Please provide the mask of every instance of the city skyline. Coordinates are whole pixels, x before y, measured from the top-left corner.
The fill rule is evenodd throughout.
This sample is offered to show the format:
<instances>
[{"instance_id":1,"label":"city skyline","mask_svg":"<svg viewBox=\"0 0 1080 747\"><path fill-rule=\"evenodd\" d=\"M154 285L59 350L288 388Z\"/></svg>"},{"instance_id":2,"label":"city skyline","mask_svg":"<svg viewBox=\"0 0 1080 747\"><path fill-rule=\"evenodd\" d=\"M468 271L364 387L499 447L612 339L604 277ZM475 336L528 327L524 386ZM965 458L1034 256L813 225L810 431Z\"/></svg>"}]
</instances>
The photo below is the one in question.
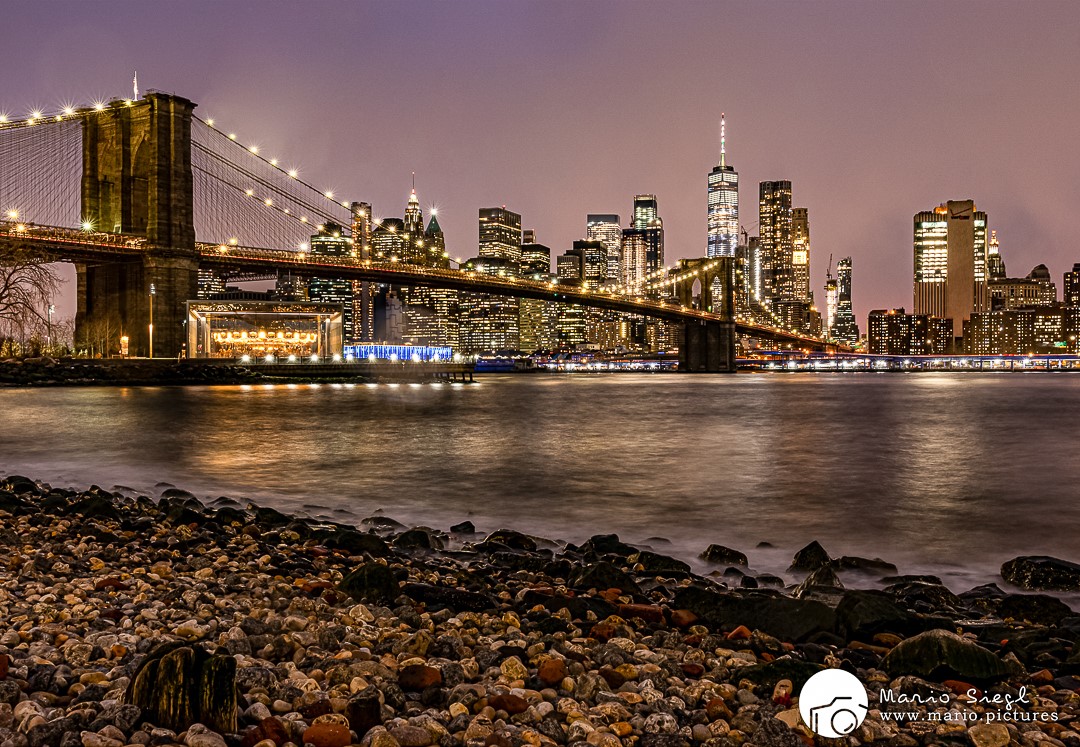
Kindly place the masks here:
<instances>
[{"instance_id":1,"label":"city skyline","mask_svg":"<svg viewBox=\"0 0 1080 747\"><path fill-rule=\"evenodd\" d=\"M366 25L350 19L345 4L311 5L339 22L327 25L319 14L238 4L213 6L214 24L187 8L126 8L123 15L55 4L45 11L24 5L10 13L8 48L27 64L5 89L0 108L11 113L127 94L135 68L143 87L177 91L196 100L199 115L214 117L241 138L300 165L305 176L351 199L369 201L379 215L399 215L414 170L426 210L435 200L452 256L470 257L476 252L475 210L485 205L506 204L557 253L583 237L587 213L623 213L635 193L655 193L664 206L667 261L703 255L707 203L701 175L717 163L719 114L728 113L727 156L742 175L741 203L751 206L759 181L789 179L812 214L815 235L811 288L821 294L828 255L852 257L859 270L853 300L859 319L872 308L911 305L910 287L896 278L911 276L910 215L949 199L973 199L990 214L1007 256L1019 266L1045 262L1057 279L1074 264L1067 206L1077 201L1077 155L1059 146L1079 105L1058 95L1078 71L1065 29L1078 12L1063 3L1020 9L1004 4L932 6L940 23L911 29L911 47L900 47L896 26L923 18L918 2L851 13L846 5L707 6L680 5L665 11L646 5L457 5L365 6ZM699 64L710 21L721 19L747 32L732 34L724 65ZM116 49L109 59L95 66L69 64L70 50L87 34ZM638 69L649 110L625 118L623 79ZM475 39L526 20L531 33L476 49ZM365 94L339 101L328 113L322 101L360 76ZM514 78L506 97L531 103L492 114L497 84ZM631 66L625 53L651 33L659 43L681 36L681 45L652 44ZM993 91L993 95L946 95L953 70L964 70L966 91ZM414 33L392 45L377 30L405 20ZM165 23L178 31L160 44L146 31ZM1059 118L1037 116L1047 99L1065 109ZM363 52L354 59L341 54L348 35ZM32 37L12 33L22 24L42 30ZM199 54L188 54L188 38L201 39ZM41 45L58 51L50 56L32 54ZM418 97L398 97L407 82ZM941 148L953 136L962 147ZM943 93L926 96L928 82ZM776 95L760 96L766 82Z\"/></svg>"}]
</instances>

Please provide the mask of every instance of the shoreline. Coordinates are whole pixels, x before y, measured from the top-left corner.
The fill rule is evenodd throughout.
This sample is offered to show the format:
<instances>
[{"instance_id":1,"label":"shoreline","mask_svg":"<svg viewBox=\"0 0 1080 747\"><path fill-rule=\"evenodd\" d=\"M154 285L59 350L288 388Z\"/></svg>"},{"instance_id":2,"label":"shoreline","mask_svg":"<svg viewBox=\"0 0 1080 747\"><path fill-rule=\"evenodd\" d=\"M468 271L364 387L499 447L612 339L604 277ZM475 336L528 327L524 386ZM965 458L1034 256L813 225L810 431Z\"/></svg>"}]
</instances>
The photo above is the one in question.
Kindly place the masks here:
<instances>
[{"instance_id":1,"label":"shoreline","mask_svg":"<svg viewBox=\"0 0 1080 747\"><path fill-rule=\"evenodd\" d=\"M1017 559L1002 566L1010 582L1029 588L1021 595L988 585L955 595L929 577L897 576L884 560L830 557L814 542L795 555L791 566L801 583L745 574L745 556L729 548L710 547L717 573L700 576L681 560L623 543L614 535L597 535L579 545L561 544L508 529L477 535L469 521L441 531L374 517L356 526L311 520L222 497L206 506L184 490L169 488L159 500L104 491L59 489L16 476L0 479L0 611L0 746L118 747L128 744L265 747L310 743L320 747L513 747L575 744L594 747L741 747L798 747L812 740L793 700L806 678L827 667L853 672L868 690L871 712L850 738L891 747L944 744L1080 747L1080 616L1045 589L1080 588L1080 567L1061 560ZM217 710L188 703L180 715L146 693L190 693L183 681L217 661ZM856 567L889 581L881 591L844 588L839 576ZM967 699L969 691L1021 700L1005 711L991 700ZM189 663L163 679L157 674L178 657ZM943 712L963 715L963 721L934 719Z\"/></svg>"}]
</instances>

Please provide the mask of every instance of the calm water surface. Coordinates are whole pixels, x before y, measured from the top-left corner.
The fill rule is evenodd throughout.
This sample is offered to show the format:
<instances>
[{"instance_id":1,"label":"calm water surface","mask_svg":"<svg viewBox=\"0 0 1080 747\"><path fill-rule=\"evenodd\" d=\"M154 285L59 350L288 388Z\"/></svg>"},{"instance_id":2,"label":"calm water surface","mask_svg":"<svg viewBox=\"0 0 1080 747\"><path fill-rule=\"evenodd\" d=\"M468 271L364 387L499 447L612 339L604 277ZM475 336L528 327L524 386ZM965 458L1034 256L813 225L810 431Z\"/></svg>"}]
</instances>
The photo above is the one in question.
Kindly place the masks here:
<instances>
[{"instance_id":1,"label":"calm water surface","mask_svg":"<svg viewBox=\"0 0 1080 747\"><path fill-rule=\"evenodd\" d=\"M807 375L716 376L638 375L484 377L479 385L246 386L203 388L73 388L0 390L0 468L63 485L122 485L153 493L164 481L210 497L253 498L274 506L352 522L378 512L405 522L444 528L468 517L483 531L508 526L574 542L605 531L691 559L711 541L742 549L758 570L779 571L802 544L819 539L831 553L884 557L905 572L935 572L956 589L990 580L1002 562L1018 554L1051 554L1080 561L1080 377L1054 374L940 375Z\"/></svg>"}]
</instances>

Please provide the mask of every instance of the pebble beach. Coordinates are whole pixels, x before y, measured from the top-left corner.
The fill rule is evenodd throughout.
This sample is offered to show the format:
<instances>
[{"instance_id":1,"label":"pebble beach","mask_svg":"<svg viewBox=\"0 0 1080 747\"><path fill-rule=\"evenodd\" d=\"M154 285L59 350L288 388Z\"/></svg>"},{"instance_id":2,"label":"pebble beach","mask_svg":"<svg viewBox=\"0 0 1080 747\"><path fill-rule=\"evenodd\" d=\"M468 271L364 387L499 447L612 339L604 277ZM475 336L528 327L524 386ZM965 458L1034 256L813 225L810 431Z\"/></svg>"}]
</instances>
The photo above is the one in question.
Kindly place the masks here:
<instances>
[{"instance_id":1,"label":"pebble beach","mask_svg":"<svg viewBox=\"0 0 1080 747\"><path fill-rule=\"evenodd\" d=\"M469 521L450 527L411 527L377 516L353 526L294 516L238 499L203 500L176 488L154 499L117 490L60 488L13 475L0 480L0 747L120 747L145 744L197 747L543 747L711 747L829 745L1024 747L1080 747L1080 617L1061 594L1080 590L1080 566L1057 557L1018 557L1002 566L1000 582L956 593L931 575L907 575L884 559L835 556L815 542L794 555L787 579L754 571L738 548L701 548L711 572L696 574L684 560L601 534L577 546L505 529L479 532ZM808 678L825 669L845 669L866 686L869 709L858 727L839 740L813 735L799 714L798 692Z\"/></svg>"}]
</instances>

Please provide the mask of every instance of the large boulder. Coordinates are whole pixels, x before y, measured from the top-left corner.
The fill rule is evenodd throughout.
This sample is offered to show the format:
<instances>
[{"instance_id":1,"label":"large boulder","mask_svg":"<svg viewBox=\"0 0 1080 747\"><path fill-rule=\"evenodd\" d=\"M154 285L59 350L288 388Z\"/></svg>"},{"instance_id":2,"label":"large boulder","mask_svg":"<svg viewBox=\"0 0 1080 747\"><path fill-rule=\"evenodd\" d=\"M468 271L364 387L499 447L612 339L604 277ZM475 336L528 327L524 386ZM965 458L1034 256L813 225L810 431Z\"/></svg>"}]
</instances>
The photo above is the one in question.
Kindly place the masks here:
<instances>
[{"instance_id":1,"label":"large boulder","mask_svg":"<svg viewBox=\"0 0 1080 747\"><path fill-rule=\"evenodd\" d=\"M724 630L731 630L741 625L764 632L784 641L799 641L819 632L831 632L835 625L835 613L822 602L794 599L787 597L762 593L749 593L745 596L733 594L722 594L693 586L681 588L676 594L671 607L678 609L687 609L698 616L704 624Z\"/></svg>"},{"instance_id":2,"label":"large boulder","mask_svg":"<svg viewBox=\"0 0 1080 747\"><path fill-rule=\"evenodd\" d=\"M627 593L639 592L640 590L636 582L626 573L610 563L604 561L600 561L584 567L571 575L569 582L570 586L579 589L586 589L595 588L601 591L611 588L615 588Z\"/></svg>"},{"instance_id":3,"label":"large boulder","mask_svg":"<svg viewBox=\"0 0 1080 747\"><path fill-rule=\"evenodd\" d=\"M1028 590L1046 590L1075 591L1080 590L1080 564L1048 556L1020 556L1003 564L1001 568L1001 576L1007 582Z\"/></svg>"},{"instance_id":4,"label":"large boulder","mask_svg":"<svg viewBox=\"0 0 1080 747\"><path fill-rule=\"evenodd\" d=\"M743 552L717 544L711 544L698 556L702 559L710 563L740 566L748 566L748 558Z\"/></svg>"},{"instance_id":5,"label":"large boulder","mask_svg":"<svg viewBox=\"0 0 1080 747\"><path fill-rule=\"evenodd\" d=\"M813 541L795 554L789 570L794 571L813 571L832 562L831 557L817 541Z\"/></svg>"},{"instance_id":6,"label":"large boulder","mask_svg":"<svg viewBox=\"0 0 1080 747\"><path fill-rule=\"evenodd\" d=\"M938 629L925 632L900 642L885 656L881 667L893 676L912 675L936 680L952 679L975 682L987 682L1003 679L1012 673L1009 667L994 653L952 632Z\"/></svg>"},{"instance_id":7,"label":"large boulder","mask_svg":"<svg viewBox=\"0 0 1080 747\"><path fill-rule=\"evenodd\" d=\"M922 621L919 617L896 603L891 597L883 592L870 590L852 590L846 592L835 610L837 621L837 633L849 641L859 640L865 642L871 642L875 634L882 633L892 633L904 636L924 630Z\"/></svg>"},{"instance_id":8,"label":"large boulder","mask_svg":"<svg viewBox=\"0 0 1080 747\"><path fill-rule=\"evenodd\" d=\"M161 645L142 662L132 678L125 692L124 701L138 707L146 721L180 732L198 722L221 733L235 732L237 725L236 659L228 655L207 653L203 648L171 644Z\"/></svg>"},{"instance_id":9,"label":"large boulder","mask_svg":"<svg viewBox=\"0 0 1080 747\"><path fill-rule=\"evenodd\" d=\"M689 573L692 568L685 562L669 556L649 551L642 550L631 555L627 558L627 562L633 564L641 564L645 571L651 573Z\"/></svg>"}]
</instances>

